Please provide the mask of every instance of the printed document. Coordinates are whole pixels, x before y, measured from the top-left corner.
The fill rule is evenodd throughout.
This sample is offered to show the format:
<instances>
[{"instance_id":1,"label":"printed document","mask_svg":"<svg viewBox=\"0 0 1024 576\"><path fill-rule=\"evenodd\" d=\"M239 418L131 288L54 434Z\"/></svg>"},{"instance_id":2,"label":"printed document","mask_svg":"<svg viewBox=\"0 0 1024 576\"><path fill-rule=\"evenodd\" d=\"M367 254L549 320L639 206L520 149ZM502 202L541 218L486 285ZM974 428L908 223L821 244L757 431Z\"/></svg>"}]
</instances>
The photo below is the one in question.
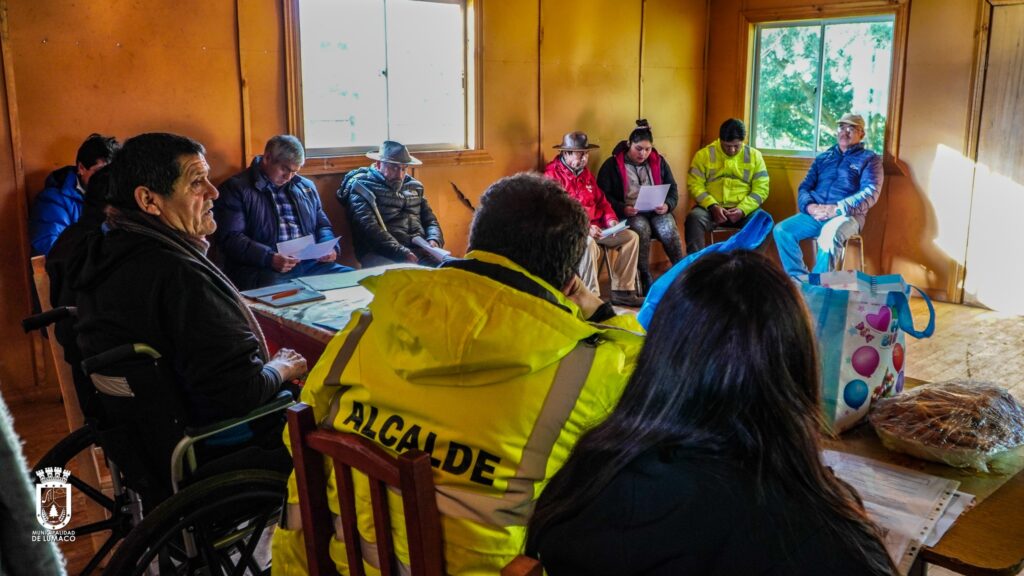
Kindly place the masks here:
<instances>
[{"instance_id":1,"label":"printed document","mask_svg":"<svg viewBox=\"0 0 1024 576\"><path fill-rule=\"evenodd\" d=\"M641 186L634 208L640 212L652 211L664 203L670 186L669 184L661 184L659 185L645 185Z\"/></svg>"},{"instance_id":2,"label":"printed document","mask_svg":"<svg viewBox=\"0 0 1024 576\"><path fill-rule=\"evenodd\" d=\"M868 458L826 449L823 453L823 463L832 469L837 477L851 485L862 498L867 515L883 529L885 546L902 574L906 574L937 523L949 505L960 483L955 481L892 465Z\"/></svg>"}]
</instances>

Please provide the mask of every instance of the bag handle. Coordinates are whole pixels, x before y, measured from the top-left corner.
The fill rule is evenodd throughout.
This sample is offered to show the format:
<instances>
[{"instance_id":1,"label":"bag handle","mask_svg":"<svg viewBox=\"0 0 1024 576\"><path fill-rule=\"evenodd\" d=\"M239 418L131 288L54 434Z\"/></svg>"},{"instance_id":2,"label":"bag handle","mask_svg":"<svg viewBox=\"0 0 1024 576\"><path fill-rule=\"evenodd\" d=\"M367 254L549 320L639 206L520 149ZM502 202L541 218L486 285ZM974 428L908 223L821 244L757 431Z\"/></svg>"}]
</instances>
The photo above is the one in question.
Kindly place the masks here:
<instances>
[{"instance_id":1,"label":"bag handle","mask_svg":"<svg viewBox=\"0 0 1024 576\"><path fill-rule=\"evenodd\" d=\"M931 337L934 331L935 325L935 312L933 304L930 298L921 289L911 285L910 288L914 289L927 305L929 314L927 326L922 330L916 330L914 326L914 320L910 309L908 295L902 292L894 291L889 293L887 304L896 310L900 328L907 334L915 338L919 339Z\"/></svg>"}]
</instances>

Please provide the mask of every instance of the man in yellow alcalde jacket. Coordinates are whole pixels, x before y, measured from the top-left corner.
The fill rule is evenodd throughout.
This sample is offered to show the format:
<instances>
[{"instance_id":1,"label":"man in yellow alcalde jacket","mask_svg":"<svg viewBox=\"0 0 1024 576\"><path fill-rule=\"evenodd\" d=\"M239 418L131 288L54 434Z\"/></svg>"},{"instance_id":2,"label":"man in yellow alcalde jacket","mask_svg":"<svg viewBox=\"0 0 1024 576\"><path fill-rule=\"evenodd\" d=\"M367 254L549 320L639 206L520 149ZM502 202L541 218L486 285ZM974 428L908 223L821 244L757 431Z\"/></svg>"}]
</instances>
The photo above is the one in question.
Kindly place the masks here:
<instances>
[{"instance_id":1,"label":"man in yellow alcalde jacket","mask_svg":"<svg viewBox=\"0 0 1024 576\"><path fill-rule=\"evenodd\" d=\"M744 144L746 129L742 121L730 118L721 125L719 139L698 151L694 157L687 178L688 191L697 204L685 219L685 238L688 255L705 248L705 233L716 227L742 228L754 212L758 210L769 195L769 177L762 155L759 151Z\"/></svg>"},{"instance_id":2,"label":"man in yellow alcalde jacket","mask_svg":"<svg viewBox=\"0 0 1024 576\"><path fill-rule=\"evenodd\" d=\"M536 175L522 174L496 181L481 198L472 226L467 259L448 262L439 269L397 269L362 281L375 300L333 338L302 389L301 401L313 406L317 421L341 431L361 434L398 453L415 447L431 454L445 548L446 571L450 574L494 574L522 550L528 516L547 481L563 464L580 433L608 415L620 398L643 342L642 329L632 315L619 316L582 286L574 271L584 251L588 222L584 211L557 184ZM274 532L273 574L307 574L294 474L290 480L286 526ZM374 535L365 485L357 495L362 537ZM400 514L392 513L398 560L409 563ZM330 551L341 573L347 573L344 546L337 536ZM362 541L365 563L372 574L376 557L372 541ZM333 473L329 474L331 512L338 514ZM400 500L391 494L393 510L400 510Z\"/></svg>"}]
</instances>

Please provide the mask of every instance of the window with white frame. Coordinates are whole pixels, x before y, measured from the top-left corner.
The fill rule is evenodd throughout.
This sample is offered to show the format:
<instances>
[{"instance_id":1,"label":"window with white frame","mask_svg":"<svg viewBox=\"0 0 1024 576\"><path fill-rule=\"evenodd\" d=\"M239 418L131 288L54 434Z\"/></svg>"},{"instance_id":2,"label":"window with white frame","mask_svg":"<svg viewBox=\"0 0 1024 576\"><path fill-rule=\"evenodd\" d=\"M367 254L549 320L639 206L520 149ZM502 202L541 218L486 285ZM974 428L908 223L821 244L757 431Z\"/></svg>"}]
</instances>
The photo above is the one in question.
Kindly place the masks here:
<instances>
[{"instance_id":1,"label":"window with white frame","mask_svg":"<svg viewBox=\"0 0 1024 576\"><path fill-rule=\"evenodd\" d=\"M471 22L467 21L467 0L297 0L301 70L301 123L308 156L332 156L374 149L385 139L397 140L416 150L456 150L472 148L470 109Z\"/></svg>"},{"instance_id":2,"label":"window with white frame","mask_svg":"<svg viewBox=\"0 0 1024 576\"><path fill-rule=\"evenodd\" d=\"M812 156L835 144L838 119L848 111L862 115L866 121L865 145L880 153L885 148L886 123L888 119L893 66L895 17L891 15L758 24L755 29L751 140L752 145L762 150L785 155Z\"/></svg>"}]
</instances>

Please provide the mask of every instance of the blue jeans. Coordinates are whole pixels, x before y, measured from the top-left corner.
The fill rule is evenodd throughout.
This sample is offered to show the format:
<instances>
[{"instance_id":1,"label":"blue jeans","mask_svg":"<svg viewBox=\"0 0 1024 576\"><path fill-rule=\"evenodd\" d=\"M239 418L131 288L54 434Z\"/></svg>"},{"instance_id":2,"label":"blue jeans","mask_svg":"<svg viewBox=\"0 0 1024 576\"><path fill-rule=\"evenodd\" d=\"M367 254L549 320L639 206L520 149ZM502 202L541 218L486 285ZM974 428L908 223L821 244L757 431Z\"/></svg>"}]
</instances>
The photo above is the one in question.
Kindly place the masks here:
<instances>
[{"instance_id":1,"label":"blue jeans","mask_svg":"<svg viewBox=\"0 0 1024 576\"><path fill-rule=\"evenodd\" d=\"M819 221L804 213L799 213L775 225L773 232L776 246L785 272L792 276L808 273L799 242L808 238L816 238L817 253L813 273L823 273L833 270L844 248L846 240L851 236L859 232L860 226L857 220L848 216L838 216L825 221Z\"/></svg>"}]
</instances>

